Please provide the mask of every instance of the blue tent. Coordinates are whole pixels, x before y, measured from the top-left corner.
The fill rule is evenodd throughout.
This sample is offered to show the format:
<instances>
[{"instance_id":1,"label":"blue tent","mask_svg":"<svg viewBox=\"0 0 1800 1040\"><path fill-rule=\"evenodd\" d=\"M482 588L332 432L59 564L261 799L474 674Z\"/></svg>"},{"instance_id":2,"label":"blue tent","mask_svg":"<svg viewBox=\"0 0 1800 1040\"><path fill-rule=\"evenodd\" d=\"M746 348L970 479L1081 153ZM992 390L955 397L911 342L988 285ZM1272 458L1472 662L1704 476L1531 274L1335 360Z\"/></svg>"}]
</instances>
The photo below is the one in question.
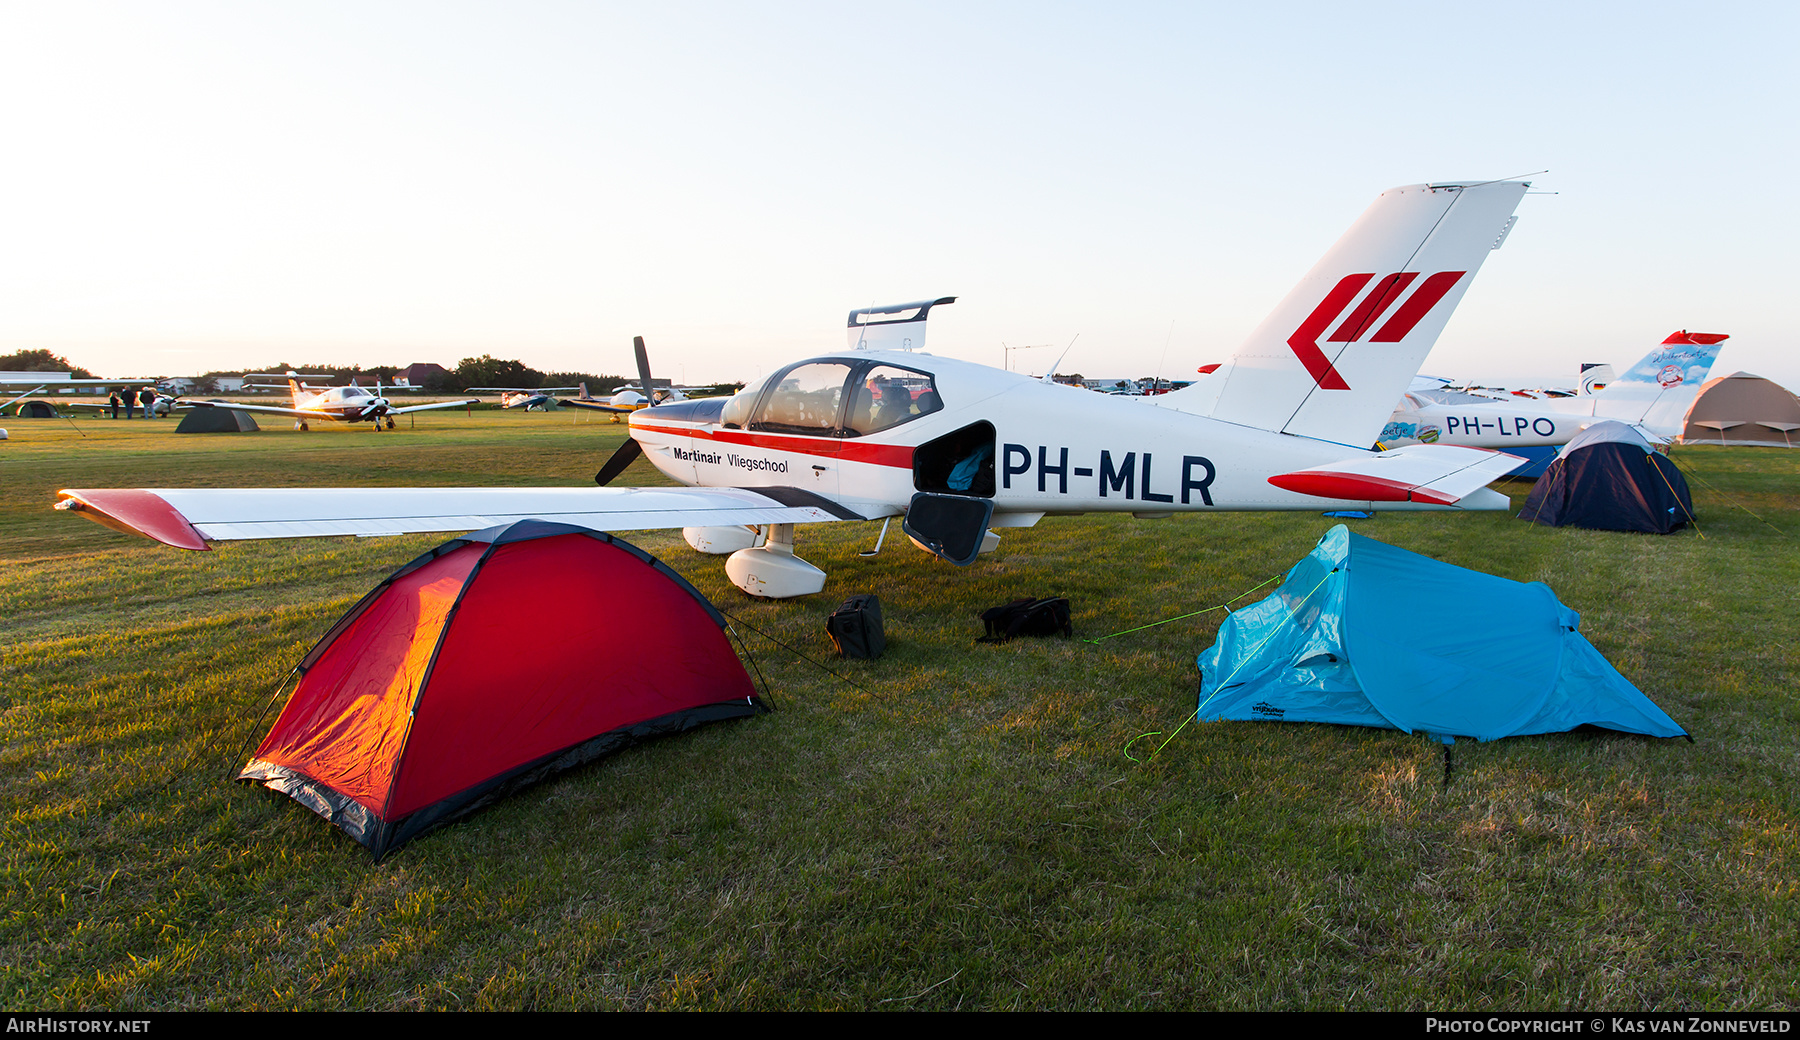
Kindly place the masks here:
<instances>
[{"instance_id":1,"label":"blue tent","mask_svg":"<svg viewBox=\"0 0 1800 1040\"><path fill-rule=\"evenodd\" d=\"M1565 731L1584 724L1658 737L1686 736L1685 731L1612 667L1578 631L1579 618L1544 583L1521 583L1435 561L1356 534L1341 525L1332 528L1269 597L1228 617L1214 645L1198 657L1202 678L1196 719L1298 721L1377 727L1490 740L1502 737Z\"/></svg>"}]
</instances>

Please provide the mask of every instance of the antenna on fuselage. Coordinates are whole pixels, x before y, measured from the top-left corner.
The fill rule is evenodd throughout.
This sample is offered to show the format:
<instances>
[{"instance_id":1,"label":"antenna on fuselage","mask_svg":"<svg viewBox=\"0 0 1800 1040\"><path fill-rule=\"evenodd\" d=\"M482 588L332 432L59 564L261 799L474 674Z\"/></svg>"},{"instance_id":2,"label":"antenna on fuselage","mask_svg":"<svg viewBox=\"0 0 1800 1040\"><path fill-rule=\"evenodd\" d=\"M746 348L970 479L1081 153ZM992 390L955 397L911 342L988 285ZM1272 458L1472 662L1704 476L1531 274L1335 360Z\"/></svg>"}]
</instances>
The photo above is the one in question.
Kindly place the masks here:
<instances>
[{"instance_id":1,"label":"antenna on fuselage","mask_svg":"<svg viewBox=\"0 0 1800 1040\"><path fill-rule=\"evenodd\" d=\"M1074 343L1079 337L1080 333L1077 333L1071 340L1069 344L1058 358L1041 379L1043 383L1055 383L1054 374L1071 349Z\"/></svg>"}]
</instances>

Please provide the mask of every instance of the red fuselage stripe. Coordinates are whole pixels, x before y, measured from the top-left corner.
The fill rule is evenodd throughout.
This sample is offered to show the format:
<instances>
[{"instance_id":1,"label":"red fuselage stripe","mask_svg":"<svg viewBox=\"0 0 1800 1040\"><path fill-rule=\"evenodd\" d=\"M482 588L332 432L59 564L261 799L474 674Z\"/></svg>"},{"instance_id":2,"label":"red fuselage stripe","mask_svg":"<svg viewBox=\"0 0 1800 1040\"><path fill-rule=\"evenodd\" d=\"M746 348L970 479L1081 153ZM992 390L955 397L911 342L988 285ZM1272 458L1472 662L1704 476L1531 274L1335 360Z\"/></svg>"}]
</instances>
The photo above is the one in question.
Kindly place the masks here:
<instances>
[{"instance_id":1,"label":"red fuselage stripe","mask_svg":"<svg viewBox=\"0 0 1800 1040\"><path fill-rule=\"evenodd\" d=\"M660 434L691 437L695 439L809 455L911 470L914 447L905 445L880 444L854 439L781 435L722 429L707 430L696 427L655 425L645 422L633 423L634 428Z\"/></svg>"}]
</instances>

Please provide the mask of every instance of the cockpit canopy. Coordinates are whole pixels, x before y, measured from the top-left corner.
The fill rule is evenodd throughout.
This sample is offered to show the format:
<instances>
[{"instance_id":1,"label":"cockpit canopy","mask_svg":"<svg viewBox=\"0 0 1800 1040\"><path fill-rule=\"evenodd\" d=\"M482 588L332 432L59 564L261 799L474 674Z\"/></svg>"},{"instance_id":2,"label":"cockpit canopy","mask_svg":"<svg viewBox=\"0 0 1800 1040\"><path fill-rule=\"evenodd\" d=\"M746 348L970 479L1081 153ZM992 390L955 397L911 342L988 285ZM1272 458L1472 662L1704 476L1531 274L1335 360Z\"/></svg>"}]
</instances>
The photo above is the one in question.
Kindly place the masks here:
<instances>
[{"instance_id":1,"label":"cockpit canopy","mask_svg":"<svg viewBox=\"0 0 1800 1040\"><path fill-rule=\"evenodd\" d=\"M817 436L858 437L880 432L944 408L931 373L879 362L834 359L816 359L797 363L745 388L725 404L721 418L723 426L765 432Z\"/></svg>"}]
</instances>

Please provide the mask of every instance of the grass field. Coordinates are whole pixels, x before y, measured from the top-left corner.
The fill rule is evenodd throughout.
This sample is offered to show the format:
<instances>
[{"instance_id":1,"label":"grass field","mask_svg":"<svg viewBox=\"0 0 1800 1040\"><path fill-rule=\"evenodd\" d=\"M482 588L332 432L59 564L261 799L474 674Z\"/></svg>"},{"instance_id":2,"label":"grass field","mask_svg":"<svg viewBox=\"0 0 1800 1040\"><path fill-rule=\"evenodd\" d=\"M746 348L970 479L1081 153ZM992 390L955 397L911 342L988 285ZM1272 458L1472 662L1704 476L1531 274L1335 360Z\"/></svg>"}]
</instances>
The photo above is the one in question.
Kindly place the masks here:
<instances>
[{"instance_id":1,"label":"grass field","mask_svg":"<svg viewBox=\"0 0 1800 1040\"><path fill-rule=\"evenodd\" d=\"M177 437L173 421L12 420L0 451L0 853L0 1004L10 1009L651 1008L1775 1009L1800 1004L1800 707L1794 588L1800 584L1800 452L1681 448L1703 532L1657 537L1543 529L1500 514L1380 516L1355 530L1449 562L1554 587L1602 653L1697 738L1693 744L1589 732L1457 745L1454 779L1442 785L1441 748L1419 735L1302 724L1190 724L1144 765L1123 753L1142 759L1193 711L1197 653L1210 644L1221 611L1111 639L975 645L981 609L1023 595L1069 595L1079 636L1092 638L1224 602L1288 568L1333 522L1315 514L1049 518L963 571L933 561L897 536L872 560L875 524L802 527L798 551L832 575L824 595L785 603L749 600L673 532L631 534L740 620L826 662L825 615L857 591L881 596L891 648L879 662L829 662L833 676L747 630L778 711L643 746L556 779L412 843L377 867L358 845L294 802L230 782L275 685L357 596L441 537L230 544L184 554L49 509L57 487L587 483L624 428L580 415L449 412L377 436L365 428ZM620 483L660 483L640 460ZM642 664L596 659L599 673Z\"/></svg>"}]
</instances>

